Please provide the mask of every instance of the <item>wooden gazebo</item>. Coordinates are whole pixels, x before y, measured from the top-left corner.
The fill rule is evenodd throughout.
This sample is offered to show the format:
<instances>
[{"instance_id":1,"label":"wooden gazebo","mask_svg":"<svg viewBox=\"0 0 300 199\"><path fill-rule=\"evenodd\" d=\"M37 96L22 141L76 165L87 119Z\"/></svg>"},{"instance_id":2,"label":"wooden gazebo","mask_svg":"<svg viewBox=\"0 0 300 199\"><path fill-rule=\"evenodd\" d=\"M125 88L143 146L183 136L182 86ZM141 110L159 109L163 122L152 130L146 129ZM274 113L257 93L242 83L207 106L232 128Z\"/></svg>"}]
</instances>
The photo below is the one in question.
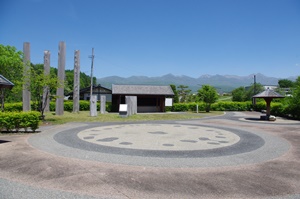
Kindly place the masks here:
<instances>
[{"instance_id":1,"label":"wooden gazebo","mask_svg":"<svg viewBox=\"0 0 300 199\"><path fill-rule=\"evenodd\" d=\"M0 75L0 89L5 89L3 88L12 89L14 85L14 84L4 77L5 76Z\"/></svg>"},{"instance_id":2,"label":"wooden gazebo","mask_svg":"<svg viewBox=\"0 0 300 199\"><path fill-rule=\"evenodd\" d=\"M268 89L258 94L253 96L253 98L263 98L266 102L266 115L265 119L268 120L269 120L270 116L271 106L271 101L275 98L283 98L285 97L280 94L272 90L271 91L268 87Z\"/></svg>"},{"instance_id":3,"label":"wooden gazebo","mask_svg":"<svg viewBox=\"0 0 300 199\"><path fill-rule=\"evenodd\" d=\"M0 75L0 93L1 109L3 112L4 108L4 89L12 89L14 85L14 84L4 77L5 76Z\"/></svg>"}]
</instances>

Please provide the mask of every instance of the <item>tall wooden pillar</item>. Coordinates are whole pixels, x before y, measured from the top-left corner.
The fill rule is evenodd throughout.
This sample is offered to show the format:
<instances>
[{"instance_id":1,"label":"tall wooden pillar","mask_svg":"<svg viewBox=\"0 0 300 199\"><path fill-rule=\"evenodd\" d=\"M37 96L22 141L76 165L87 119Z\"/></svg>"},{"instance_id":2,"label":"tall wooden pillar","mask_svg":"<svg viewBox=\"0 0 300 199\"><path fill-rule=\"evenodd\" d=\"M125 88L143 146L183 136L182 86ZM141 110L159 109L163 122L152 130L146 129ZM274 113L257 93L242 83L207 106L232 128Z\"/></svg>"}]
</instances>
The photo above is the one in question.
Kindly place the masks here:
<instances>
[{"instance_id":1,"label":"tall wooden pillar","mask_svg":"<svg viewBox=\"0 0 300 199\"><path fill-rule=\"evenodd\" d=\"M43 97L43 107L45 107L44 111L47 112L51 111L50 110L49 106L50 100L50 95L49 86L47 86L44 88ZM46 76L50 75L50 51L46 51L48 50L44 51L44 75Z\"/></svg>"},{"instance_id":2,"label":"tall wooden pillar","mask_svg":"<svg viewBox=\"0 0 300 199\"><path fill-rule=\"evenodd\" d=\"M65 71L65 62L66 50L66 46L65 42L60 42L59 44L58 63L58 75L59 87L57 88L56 111L56 115L63 115L64 111L64 89Z\"/></svg>"},{"instance_id":3,"label":"tall wooden pillar","mask_svg":"<svg viewBox=\"0 0 300 199\"><path fill-rule=\"evenodd\" d=\"M24 80L22 96L23 107L23 111L30 111L31 109L30 103L31 99L30 86L30 62L30 43L28 42L24 42L23 45L23 50L24 56L23 60L24 64L24 71L23 76L24 74Z\"/></svg>"},{"instance_id":4,"label":"tall wooden pillar","mask_svg":"<svg viewBox=\"0 0 300 199\"><path fill-rule=\"evenodd\" d=\"M80 89L80 52L79 50L75 50L74 55L74 79L73 96L73 112L79 112L79 107Z\"/></svg>"}]
</instances>

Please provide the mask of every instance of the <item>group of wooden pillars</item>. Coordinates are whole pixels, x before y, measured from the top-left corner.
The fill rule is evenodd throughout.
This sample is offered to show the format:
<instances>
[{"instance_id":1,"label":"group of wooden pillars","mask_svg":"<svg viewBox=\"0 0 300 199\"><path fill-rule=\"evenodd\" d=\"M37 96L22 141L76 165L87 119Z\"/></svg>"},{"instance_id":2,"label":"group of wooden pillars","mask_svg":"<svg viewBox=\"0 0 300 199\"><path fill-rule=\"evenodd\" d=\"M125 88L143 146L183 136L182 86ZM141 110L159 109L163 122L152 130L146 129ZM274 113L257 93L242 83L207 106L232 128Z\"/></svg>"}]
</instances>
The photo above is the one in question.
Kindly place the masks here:
<instances>
[{"instance_id":1,"label":"group of wooden pillars","mask_svg":"<svg viewBox=\"0 0 300 199\"><path fill-rule=\"evenodd\" d=\"M56 106L55 111L56 115L64 115L64 89L65 71L65 67L66 59L65 61L66 53L66 46L65 42L59 42L58 61L58 75L57 73L58 78L59 86L56 93L57 97L56 102ZM23 60L25 68L24 69L24 75L25 81L23 87L23 111L30 111L31 109L30 103L31 99L31 95L29 87L30 87L30 80L29 76L30 68L30 42L24 42L23 47L24 58ZM80 74L80 51L75 49L74 58L74 83L73 106L73 112L79 112L79 106ZM44 51L44 74L49 76L50 72L50 51ZM50 101L49 96L49 89L45 88L43 95L43 102L47 104L45 104L45 111L49 111L49 105Z\"/></svg>"}]
</instances>

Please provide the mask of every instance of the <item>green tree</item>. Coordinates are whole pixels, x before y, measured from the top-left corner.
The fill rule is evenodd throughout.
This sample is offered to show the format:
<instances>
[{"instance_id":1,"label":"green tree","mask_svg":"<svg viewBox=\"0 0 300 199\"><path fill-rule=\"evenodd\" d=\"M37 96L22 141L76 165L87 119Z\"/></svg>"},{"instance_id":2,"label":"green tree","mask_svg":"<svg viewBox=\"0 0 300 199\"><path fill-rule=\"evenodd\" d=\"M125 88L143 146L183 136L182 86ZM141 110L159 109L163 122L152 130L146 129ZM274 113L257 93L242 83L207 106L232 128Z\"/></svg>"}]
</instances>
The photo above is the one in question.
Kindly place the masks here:
<instances>
[{"instance_id":1,"label":"green tree","mask_svg":"<svg viewBox=\"0 0 300 199\"><path fill-rule=\"evenodd\" d=\"M206 103L206 112L210 112L210 108L212 103L216 102L218 98L218 94L215 88L209 85L202 85L202 88L198 90L198 95L200 99L201 100Z\"/></svg>"},{"instance_id":2,"label":"green tree","mask_svg":"<svg viewBox=\"0 0 300 199\"><path fill-rule=\"evenodd\" d=\"M65 85L64 94L66 95L73 91L74 85L74 70L66 70L65 73L66 78L65 79ZM80 89L88 87L90 87L91 81L91 77L82 72L80 72ZM93 85L96 86L97 84L97 78L95 77L93 77Z\"/></svg>"},{"instance_id":3,"label":"green tree","mask_svg":"<svg viewBox=\"0 0 300 199\"><path fill-rule=\"evenodd\" d=\"M193 102L198 102L199 100L199 99L198 95L194 93L190 93L187 97L187 100L186 100L188 103Z\"/></svg>"},{"instance_id":4,"label":"green tree","mask_svg":"<svg viewBox=\"0 0 300 199\"><path fill-rule=\"evenodd\" d=\"M187 102L188 97L191 91L191 90L187 88L189 87L184 85L180 85L176 88L178 88L178 92L179 100L181 103L186 102Z\"/></svg>"},{"instance_id":5,"label":"green tree","mask_svg":"<svg viewBox=\"0 0 300 199\"><path fill-rule=\"evenodd\" d=\"M74 70L66 70L65 73L65 81L64 94L67 95L71 92L73 91L74 85Z\"/></svg>"},{"instance_id":6,"label":"green tree","mask_svg":"<svg viewBox=\"0 0 300 199\"><path fill-rule=\"evenodd\" d=\"M15 47L11 46L5 46L1 44L0 45L0 74L1 74L8 79L13 82L13 81L18 80L22 77L23 73L23 64L22 57L23 53L21 51L17 51L17 50Z\"/></svg>"},{"instance_id":7,"label":"green tree","mask_svg":"<svg viewBox=\"0 0 300 199\"><path fill-rule=\"evenodd\" d=\"M172 84L169 86L172 88L174 95L174 103L178 103L179 102L179 98L178 93L176 89L176 86Z\"/></svg>"},{"instance_id":8,"label":"green tree","mask_svg":"<svg viewBox=\"0 0 300 199\"><path fill-rule=\"evenodd\" d=\"M279 87L282 88L292 88L294 86L294 82L288 79L280 79L278 82Z\"/></svg>"},{"instance_id":9,"label":"green tree","mask_svg":"<svg viewBox=\"0 0 300 199\"><path fill-rule=\"evenodd\" d=\"M264 89L264 88L260 83L256 83L256 85L252 85L246 89L243 87L239 87L233 90L232 93L232 101L236 101L240 102L247 101L251 101L253 96L263 91Z\"/></svg>"},{"instance_id":10,"label":"green tree","mask_svg":"<svg viewBox=\"0 0 300 199\"><path fill-rule=\"evenodd\" d=\"M243 87L239 87L235 89L232 91L232 101L242 102L245 101L245 88Z\"/></svg>"},{"instance_id":11,"label":"green tree","mask_svg":"<svg viewBox=\"0 0 300 199\"><path fill-rule=\"evenodd\" d=\"M252 101L252 97L257 94L263 91L264 91L264 87L259 83L255 83L257 84L255 86L254 84L249 87L245 92L244 101Z\"/></svg>"},{"instance_id":12,"label":"green tree","mask_svg":"<svg viewBox=\"0 0 300 199\"><path fill-rule=\"evenodd\" d=\"M296 80L294 84L293 91L292 89L292 94L291 96L287 98L288 105L287 110L288 114L289 114L293 117L297 119L300 119L300 86L300 75Z\"/></svg>"},{"instance_id":13,"label":"green tree","mask_svg":"<svg viewBox=\"0 0 300 199\"><path fill-rule=\"evenodd\" d=\"M44 68L43 64L37 64L35 65L31 64L30 70L28 75L30 80L30 85L28 89L30 90L31 94L31 99L33 103L34 104L33 109L40 112L41 113L41 117L44 118L44 112L46 105L46 99L51 96L55 98L55 94L56 90L63 82L59 83L56 75L50 72L50 74L45 76L44 72ZM44 90L47 95L44 99L43 96Z\"/></svg>"},{"instance_id":14,"label":"green tree","mask_svg":"<svg viewBox=\"0 0 300 199\"><path fill-rule=\"evenodd\" d=\"M18 84L22 78L23 72L23 66L22 57L23 53L12 46L5 46L1 44L0 45L0 74L2 75L16 85ZM4 99L6 99L6 101L18 101L22 99L21 96L22 96L19 90L18 94L17 91L16 86L11 90L11 91L7 89L1 89L0 93L1 99L1 107L5 108L4 107Z\"/></svg>"}]
</instances>

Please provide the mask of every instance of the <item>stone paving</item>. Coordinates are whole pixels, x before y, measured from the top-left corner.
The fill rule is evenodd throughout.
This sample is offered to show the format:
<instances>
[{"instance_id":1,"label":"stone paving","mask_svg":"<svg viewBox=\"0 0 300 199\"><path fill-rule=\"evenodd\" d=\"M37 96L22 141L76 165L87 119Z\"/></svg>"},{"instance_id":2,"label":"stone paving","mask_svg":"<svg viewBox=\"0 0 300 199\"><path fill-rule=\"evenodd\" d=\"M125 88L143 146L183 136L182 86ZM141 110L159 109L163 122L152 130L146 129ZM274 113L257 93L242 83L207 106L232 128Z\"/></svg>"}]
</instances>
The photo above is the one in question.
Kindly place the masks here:
<instances>
[{"instance_id":1,"label":"stone paving","mask_svg":"<svg viewBox=\"0 0 300 199\"><path fill-rule=\"evenodd\" d=\"M155 150L199 150L219 148L229 146L235 144L240 140L239 136L229 131L218 129L200 126L165 124L159 124L125 124L91 128L80 132L76 135L81 139L85 141L101 145L132 149Z\"/></svg>"},{"instance_id":2,"label":"stone paving","mask_svg":"<svg viewBox=\"0 0 300 199\"><path fill-rule=\"evenodd\" d=\"M34 135L0 136L0 198L275 198L300 198L300 149L299 145L300 137L300 122L278 118L275 122L258 121L259 114L254 112L232 112L221 116L194 120L121 123L71 123L59 126L41 127L42 132Z\"/></svg>"}]
</instances>

